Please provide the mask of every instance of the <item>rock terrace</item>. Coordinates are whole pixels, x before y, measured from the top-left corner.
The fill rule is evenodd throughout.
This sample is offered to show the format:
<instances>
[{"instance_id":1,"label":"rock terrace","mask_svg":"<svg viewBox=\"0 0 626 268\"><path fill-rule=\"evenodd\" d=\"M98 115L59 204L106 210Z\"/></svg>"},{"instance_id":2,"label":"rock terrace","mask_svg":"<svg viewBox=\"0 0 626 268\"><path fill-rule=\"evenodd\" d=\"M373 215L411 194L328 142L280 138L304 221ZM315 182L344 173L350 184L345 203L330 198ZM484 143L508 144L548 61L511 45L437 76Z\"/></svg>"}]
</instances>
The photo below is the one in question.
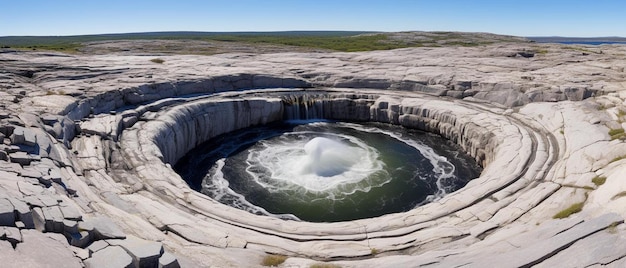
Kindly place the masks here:
<instances>
[{"instance_id":1,"label":"rock terrace","mask_svg":"<svg viewBox=\"0 0 626 268\"><path fill-rule=\"evenodd\" d=\"M478 47L415 48L355 53L222 54L211 56L161 55L162 64L150 61L158 56L110 55L87 56L3 51L0 55L0 188L0 258L10 266L135 267L247 267L259 265L266 253L290 256L284 266L306 267L323 261L344 267L490 266L507 267L532 266L624 266L624 216L626 184L621 181L626 153L624 140L626 46L607 45L594 47L534 44L501 44ZM170 167L190 149L214 136L241 128L282 120L283 97L294 93L314 96L325 108L326 119L385 122L435 132L459 144L485 167L482 175L462 189L434 203L407 212L371 219L334 223L291 222L249 214L218 203L190 189ZM579 202L581 211L563 219L553 219L554 215Z\"/></svg>"}]
</instances>

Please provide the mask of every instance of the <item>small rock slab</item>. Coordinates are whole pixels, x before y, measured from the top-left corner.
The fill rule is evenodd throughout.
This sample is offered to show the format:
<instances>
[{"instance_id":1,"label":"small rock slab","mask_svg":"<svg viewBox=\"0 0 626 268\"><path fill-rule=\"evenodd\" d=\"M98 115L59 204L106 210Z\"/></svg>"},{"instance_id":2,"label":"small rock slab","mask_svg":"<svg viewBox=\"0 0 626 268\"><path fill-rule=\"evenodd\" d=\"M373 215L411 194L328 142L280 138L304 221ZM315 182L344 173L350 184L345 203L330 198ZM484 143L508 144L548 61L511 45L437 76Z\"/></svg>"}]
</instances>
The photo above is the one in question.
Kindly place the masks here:
<instances>
[{"instance_id":1,"label":"small rock slab","mask_svg":"<svg viewBox=\"0 0 626 268\"><path fill-rule=\"evenodd\" d=\"M550 238L517 250L511 251L488 258L482 259L476 263L472 263L472 266L479 267L529 267L538 264L551 256L556 252L560 251L568 247L575 242L609 226L615 223L621 223L625 220L619 215L614 213L606 214L594 219L588 220Z\"/></svg>"},{"instance_id":2,"label":"small rock slab","mask_svg":"<svg viewBox=\"0 0 626 268\"><path fill-rule=\"evenodd\" d=\"M176 257L168 252L164 252L162 256L159 259L158 267L161 268L180 268L180 265Z\"/></svg>"},{"instance_id":3,"label":"small rock slab","mask_svg":"<svg viewBox=\"0 0 626 268\"><path fill-rule=\"evenodd\" d=\"M134 267L132 258L122 247L116 246L109 246L105 248L94 253L91 258L84 261L85 267L88 268L129 268Z\"/></svg>"},{"instance_id":4,"label":"small rock slab","mask_svg":"<svg viewBox=\"0 0 626 268\"><path fill-rule=\"evenodd\" d=\"M116 224L110 219L106 217L95 217L97 218L92 218L84 221L84 225L89 225L93 226L93 230L95 235L96 240L115 239L124 239L127 237L124 233L117 224ZM83 228L80 225L79 228Z\"/></svg>"},{"instance_id":5,"label":"small rock slab","mask_svg":"<svg viewBox=\"0 0 626 268\"><path fill-rule=\"evenodd\" d=\"M11 202L7 199L1 198L0 201L0 226L14 226L15 224L15 218L14 207Z\"/></svg>"},{"instance_id":6,"label":"small rock slab","mask_svg":"<svg viewBox=\"0 0 626 268\"><path fill-rule=\"evenodd\" d=\"M13 198L9 198L9 200L12 204L14 206L16 217L17 215L17 220L21 221L24 225L24 228L30 229L34 229L34 225L32 213L29 206L23 201L18 199Z\"/></svg>"},{"instance_id":7,"label":"small rock slab","mask_svg":"<svg viewBox=\"0 0 626 268\"><path fill-rule=\"evenodd\" d=\"M36 155L32 155L25 152L19 151L21 152L17 152L9 154L10 161L14 163L17 163L24 166L30 165L32 161L38 161L42 159L40 157Z\"/></svg>"},{"instance_id":8,"label":"small rock slab","mask_svg":"<svg viewBox=\"0 0 626 268\"><path fill-rule=\"evenodd\" d=\"M133 236L129 236L123 240L106 240L106 242L113 246L119 246L125 249L131 256L133 260L135 267L158 267L159 259L164 251L162 243L143 240Z\"/></svg>"},{"instance_id":9,"label":"small rock slab","mask_svg":"<svg viewBox=\"0 0 626 268\"><path fill-rule=\"evenodd\" d=\"M49 232L62 233L64 230L64 226L63 222L64 220L62 212L58 206L53 206L49 207L45 207L41 209L43 213L45 221L45 230Z\"/></svg>"},{"instance_id":10,"label":"small rock slab","mask_svg":"<svg viewBox=\"0 0 626 268\"><path fill-rule=\"evenodd\" d=\"M12 262L6 263L2 262L3 267L55 267L82 268L81 260L75 257L73 252L66 243L64 244L58 240L47 236L35 230L22 230L23 243L17 244L15 251L20 255Z\"/></svg>"},{"instance_id":11,"label":"small rock slab","mask_svg":"<svg viewBox=\"0 0 626 268\"><path fill-rule=\"evenodd\" d=\"M13 133L10 137L12 144L21 144L29 146L35 146L37 143L36 134L32 131L27 128L21 127L16 127L13 132Z\"/></svg>"}]
</instances>

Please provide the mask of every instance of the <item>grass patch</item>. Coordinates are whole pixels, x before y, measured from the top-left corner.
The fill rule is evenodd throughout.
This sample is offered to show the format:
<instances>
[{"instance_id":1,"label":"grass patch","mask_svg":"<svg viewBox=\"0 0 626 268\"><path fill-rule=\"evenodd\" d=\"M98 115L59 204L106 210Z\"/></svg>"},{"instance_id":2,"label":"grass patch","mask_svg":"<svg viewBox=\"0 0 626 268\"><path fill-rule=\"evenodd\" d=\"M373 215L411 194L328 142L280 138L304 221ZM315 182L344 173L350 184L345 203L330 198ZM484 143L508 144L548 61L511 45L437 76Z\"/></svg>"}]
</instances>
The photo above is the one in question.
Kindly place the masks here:
<instances>
[{"instance_id":1,"label":"grass patch","mask_svg":"<svg viewBox=\"0 0 626 268\"><path fill-rule=\"evenodd\" d=\"M606 230L610 233L613 234L617 233L617 226L621 223L619 222L614 222L612 223L608 226Z\"/></svg>"},{"instance_id":2,"label":"grass patch","mask_svg":"<svg viewBox=\"0 0 626 268\"><path fill-rule=\"evenodd\" d=\"M0 37L0 47L11 48L19 48L31 50L53 50L67 52L77 52L89 42L124 40L188 40L234 42L253 44L260 44L283 45L331 50L348 52L359 51L384 50L409 47L425 47L458 46L471 47L501 42L522 42L517 39L504 36L496 36L486 37L470 33L444 32L429 32L415 35L408 33L390 33L355 31L291 31L289 32L168 32L113 34L68 36L18 36Z\"/></svg>"},{"instance_id":3,"label":"grass patch","mask_svg":"<svg viewBox=\"0 0 626 268\"><path fill-rule=\"evenodd\" d=\"M610 129L608 133L611 137L611 140L626 138L626 134L624 129L622 128L617 128L615 129Z\"/></svg>"},{"instance_id":4,"label":"grass patch","mask_svg":"<svg viewBox=\"0 0 626 268\"><path fill-rule=\"evenodd\" d=\"M333 264L321 263L311 264L310 268L340 268L341 266Z\"/></svg>"},{"instance_id":5,"label":"grass patch","mask_svg":"<svg viewBox=\"0 0 626 268\"><path fill-rule=\"evenodd\" d=\"M66 91L62 90L56 91L51 90L47 90L46 93L46 95L65 95L67 94Z\"/></svg>"},{"instance_id":6,"label":"grass patch","mask_svg":"<svg viewBox=\"0 0 626 268\"><path fill-rule=\"evenodd\" d=\"M150 60L150 61L154 63L161 64L165 62L166 61L160 58L155 58Z\"/></svg>"},{"instance_id":7,"label":"grass patch","mask_svg":"<svg viewBox=\"0 0 626 268\"><path fill-rule=\"evenodd\" d=\"M590 186L584 185L586 186L579 186L571 184L562 184L563 187L567 187L579 189L588 190L592 191L596 189Z\"/></svg>"},{"instance_id":8,"label":"grass patch","mask_svg":"<svg viewBox=\"0 0 626 268\"><path fill-rule=\"evenodd\" d=\"M607 178L603 176L597 176L593 178L592 177L592 182L597 186L603 185L606 181Z\"/></svg>"},{"instance_id":9,"label":"grass patch","mask_svg":"<svg viewBox=\"0 0 626 268\"><path fill-rule=\"evenodd\" d=\"M227 35L211 37L209 40L229 42L239 42L257 44L273 44L324 49L347 52L382 50L386 50L406 47L421 46L417 44L411 44L400 41L390 40L387 35L381 34L346 36L291 36L273 35L269 34L267 35Z\"/></svg>"},{"instance_id":10,"label":"grass patch","mask_svg":"<svg viewBox=\"0 0 626 268\"><path fill-rule=\"evenodd\" d=\"M573 214L580 212L584 206L584 202L579 202L581 203L576 203L565 209L559 212L552 217L555 219L561 219L566 218Z\"/></svg>"},{"instance_id":11,"label":"grass patch","mask_svg":"<svg viewBox=\"0 0 626 268\"><path fill-rule=\"evenodd\" d=\"M583 47L566 46L562 48L565 49L579 51L581 52L590 54L591 53L599 54L600 53Z\"/></svg>"},{"instance_id":12,"label":"grass patch","mask_svg":"<svg viewBox=\"0 0 626 268\"><path fill-rule=\"evenodd\" d=\"M269 266L271 267L273 266L277 266L285 262L288 257L283 255L275 255L271 254L266 256L265 256L262 261L261 265L265 266Z\"/></svg>"}]
</instances>

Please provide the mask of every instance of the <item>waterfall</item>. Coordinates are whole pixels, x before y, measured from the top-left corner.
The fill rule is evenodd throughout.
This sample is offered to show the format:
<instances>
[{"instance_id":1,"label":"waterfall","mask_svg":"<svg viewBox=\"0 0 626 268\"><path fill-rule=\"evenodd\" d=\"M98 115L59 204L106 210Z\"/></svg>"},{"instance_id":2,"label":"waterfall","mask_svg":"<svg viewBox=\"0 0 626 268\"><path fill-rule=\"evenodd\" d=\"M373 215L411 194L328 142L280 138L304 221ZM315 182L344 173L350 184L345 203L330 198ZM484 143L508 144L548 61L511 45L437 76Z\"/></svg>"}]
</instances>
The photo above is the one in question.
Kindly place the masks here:
<instances>
[{"instance_id":1,"label":"waterfall","mask_svg":"<svg viewBox=\"0 0 626 268\"><path fill-rule=\"evenodd\" d=\"M324 119L324 105L326 101L324 96L310 95L290 95L283 97L284 116L284 120L301 120Z\"/></svg>"}]
</instances>

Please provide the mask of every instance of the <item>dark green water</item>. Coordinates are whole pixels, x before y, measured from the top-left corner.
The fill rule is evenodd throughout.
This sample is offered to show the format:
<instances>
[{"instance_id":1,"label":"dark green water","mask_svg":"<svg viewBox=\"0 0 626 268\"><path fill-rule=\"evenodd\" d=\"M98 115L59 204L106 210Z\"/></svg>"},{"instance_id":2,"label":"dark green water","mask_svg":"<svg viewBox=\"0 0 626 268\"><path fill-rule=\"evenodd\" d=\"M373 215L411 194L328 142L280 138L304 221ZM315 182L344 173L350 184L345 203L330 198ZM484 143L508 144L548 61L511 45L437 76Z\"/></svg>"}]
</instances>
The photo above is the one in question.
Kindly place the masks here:
<instances>
[{"instance_id":1,"label":"dark green water","mask_svg":"<svg viewBox=\"0 0 626 268\"><path fill-rule=\"evenodd\" d=\"M479 176L480 167L454 144L436 135L389 125L372 123L360 124L329 122L309 122L305 124L282 124L248 129L222 136L194 149L174 167L192 187L225 204L259 214L316 222L332 222L374 217L386 214L407 211L417 206L437 199L464 186L468 181ZM314 139L320 143L310 142Z\"/></svg>"}]
</instances>

